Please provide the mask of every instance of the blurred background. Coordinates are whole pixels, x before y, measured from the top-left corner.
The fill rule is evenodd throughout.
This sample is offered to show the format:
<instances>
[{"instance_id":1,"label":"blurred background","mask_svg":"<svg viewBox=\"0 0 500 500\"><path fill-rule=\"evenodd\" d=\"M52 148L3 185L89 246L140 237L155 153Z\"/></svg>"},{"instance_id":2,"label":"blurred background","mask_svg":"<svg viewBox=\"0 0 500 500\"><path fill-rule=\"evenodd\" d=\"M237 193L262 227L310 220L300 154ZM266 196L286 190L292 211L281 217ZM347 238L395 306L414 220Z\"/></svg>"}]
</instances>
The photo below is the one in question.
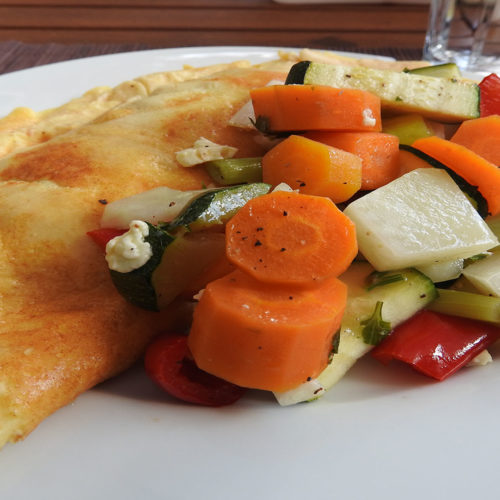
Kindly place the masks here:
<instances>
[{"instance_id":1,"label":"blurred background","mask_svg":"<svg viewBox=\"0 0 500 500\"><path fill-rule=\"evenodd\" d=\"M332 0L325 3L316 3L305 0L247 0L0 0L0 64L4 58L3 71L68 59L67 53L79 45L79 56L152 48L217 45L256 45L306 47L384 54L403 59L420 58L426 31L429 6L428 0L401 0L390 3L367 0L364 4L353 1ZM496 23L489 38L489 43L497 44L500 54L500 25ZM16 60L15 50L31 45L30 55L25 51L21 60ZM51 44L57 44L57 54L50 50Z\"/></svg>"}]
</instances>

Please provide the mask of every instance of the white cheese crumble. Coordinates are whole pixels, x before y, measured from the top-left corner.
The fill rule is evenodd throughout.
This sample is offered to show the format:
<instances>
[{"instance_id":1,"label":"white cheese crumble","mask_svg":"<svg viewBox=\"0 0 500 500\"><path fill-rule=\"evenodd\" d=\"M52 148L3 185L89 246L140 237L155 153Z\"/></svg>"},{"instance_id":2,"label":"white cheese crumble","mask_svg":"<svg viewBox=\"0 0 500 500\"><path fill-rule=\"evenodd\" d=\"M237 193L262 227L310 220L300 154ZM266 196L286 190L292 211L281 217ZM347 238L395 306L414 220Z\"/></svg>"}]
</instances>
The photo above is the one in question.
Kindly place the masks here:
<instances>
[{"instance_id":1,"label":"white cheese crumble","mask_svg":"<svg viewBox=\"0 0 500 500\"><path fill-rule=\"evenodd\" d=\"M372 109L367 108L365 109L364 109L362 114L363 118L363 125L367 126L372 127L376 125L376 120L372 113Z\"/></svg>"},{"instance_id":2,"label":"white cheese crumble","mask_svg":"<svg viewBox=\"0 0 500 500\"><path fill-rule=\"evenodd\" d=\"M149 235L149 227L147 223L139 220L134 220L130 222L128 231L122 235L116 237L109 241L106 246L106 260L110 269L122 273L128 273L144 265L152 257L152 249L150 244L144 240Z\"/></svg>"},{"instance_id":3,"label":"white cheese crumble","mask_svg":"<svg viewBox=\"0 0 500 500\"><path fill-rule=\"evenodd\" d=\"M198 165L208 161L231 158L236 154L237 148L230 146L217 144L203 137L198 138L192 147L176 152L176 159L183 167L190 167Z\"/></svg>"}]
</instances>

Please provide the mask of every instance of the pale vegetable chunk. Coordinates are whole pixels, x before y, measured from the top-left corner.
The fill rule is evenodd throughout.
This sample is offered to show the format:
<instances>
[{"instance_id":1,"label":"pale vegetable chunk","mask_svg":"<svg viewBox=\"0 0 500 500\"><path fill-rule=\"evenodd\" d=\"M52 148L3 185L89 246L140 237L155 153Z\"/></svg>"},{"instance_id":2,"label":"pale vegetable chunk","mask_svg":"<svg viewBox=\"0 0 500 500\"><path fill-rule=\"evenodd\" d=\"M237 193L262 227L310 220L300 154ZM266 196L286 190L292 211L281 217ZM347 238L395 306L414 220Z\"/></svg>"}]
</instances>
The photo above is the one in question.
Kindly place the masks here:
<instances>
[{"instance_id":1,"label":"pale vegetable chunk","mask_svg":"<svg viewBox=\"0 0 500 500\"><path fill-rule=\"evenodd\" d=\"M497 238L453 180L444 170L426 168L413 171L351 203L344 212L356 225L359 249L368 261L379 271L427 265L437 261L448 261L470 257L483 252L498 245Z\"/></svg>"},{"instance_id":2,"label":"pale vegetable chunk","mask_svg":"<svg viewBox=\"0 0 500 500\"><path fill-rule=\"evenodd\" d=\"M454 279L459 278L462 273L464 265L464 259L454 259L450 261L435 262L417 267L418 270L430 278L434 283L438 283Z\"/></svg>"},{"instance_id":3,"label":"pale vegetable chunk","mask_svg":"<svg viewBox=\"0 0 500 500\"><path fill-rule=\"evenodd\" d=\"M493 254L468 266L464 269L463 274L474 286L479 292L489 295L500 297L500 249Z\"/></svg>"}]
</instances>

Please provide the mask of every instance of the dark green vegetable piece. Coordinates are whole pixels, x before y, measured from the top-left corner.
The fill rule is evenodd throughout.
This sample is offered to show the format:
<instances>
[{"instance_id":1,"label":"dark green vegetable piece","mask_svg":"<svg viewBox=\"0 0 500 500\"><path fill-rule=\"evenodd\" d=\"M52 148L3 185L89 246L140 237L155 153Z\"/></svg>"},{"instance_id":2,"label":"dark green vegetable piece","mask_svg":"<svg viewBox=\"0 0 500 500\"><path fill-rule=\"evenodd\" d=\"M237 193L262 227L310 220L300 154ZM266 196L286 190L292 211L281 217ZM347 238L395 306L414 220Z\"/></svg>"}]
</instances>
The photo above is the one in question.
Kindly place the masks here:
<instances>
[{"instance_id":1,"label":"dark green vegetable piece","mask_svg":"<svg viewBox=\"0 0 500 500\"><path fill-rule=\"evenodd\" d=\"M141 267L129 272L123 273L114 270L110 270L111 277L114 284L119 293L127 300L133 304L144 309L157 311L158 307L155 289L152 283L152 275L155 269L159 266L165 250L175 239L175 238L162 229L148 223L149 233L145 240L152 246L152 255L148 261Z\"/></svg>"},{"instance_id":2,"label":"dark green vegetable piece","mask_svg":"<svg viewBox=\"0 0 500 500\"><path fill-rule=\"evenodd\" d=\"M288 74L286 79L285 84L303 84L305 76L310 65L312 61L300 61L292 66Z\"/></svg>"}]
</instances>

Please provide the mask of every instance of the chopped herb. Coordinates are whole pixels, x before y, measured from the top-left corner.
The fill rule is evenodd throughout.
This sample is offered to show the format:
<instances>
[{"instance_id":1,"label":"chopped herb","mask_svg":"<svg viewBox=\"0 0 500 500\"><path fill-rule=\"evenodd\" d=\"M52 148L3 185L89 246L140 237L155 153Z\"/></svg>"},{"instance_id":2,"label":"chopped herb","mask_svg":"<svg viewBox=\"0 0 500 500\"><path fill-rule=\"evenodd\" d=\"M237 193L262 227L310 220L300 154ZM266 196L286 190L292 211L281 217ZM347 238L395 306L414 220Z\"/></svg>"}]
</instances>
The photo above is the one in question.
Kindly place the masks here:
<instances>
[{"instance_id":1,"label":"chopped herb","mask_svg":"<svg viewBox=\"0 0 500 500\"><path fill-rule=\"evenodd\" d=\"M99 199L98 202L104 205L105 205L109 202L105 199Z\"/></svg>"},{"instance_id":2,"label":"chopped herb","mask_svg":"<svg viewBox=\"0 0 500 500\"><path fill-rule=\"evenodd\" d=\"M383 286L397 282L406 280L402 274L398 273L394 273L393 275L391 271L378 272L376 271L372 273L368 276L369 283L366 288L368 292L369 291L376 287Z\"/></svg>"},{"instance_id":3,"label":"chopped herb","mask_svg":"<svg viewBox=\"0 0 500 500\"><path fill-rule=\"evenodd\" d=\"M260 246L263 244L259 241L261 240L256 240L256 243L255 241L254 246Z\"/></svg>"},{"instance_id":4,"label":"chopped herb","mask_svg":"<svg viewBox=\"0 0 500 500\"><path fill-rule=\"evenodd\" d=\"M395 99L396 102L401 102L404 100L399 96L398 95Z\"/></svg>"},{"instance_id":5,"label":"chopped herb","mask_svg":"<svg viewBox=\"0 0 500 500\"><path fill-rule=\"evenodd\" d=\"M383 302L379 300L376 304L374 311L371 317L359 323L363 326L362 333L363 339L366 344L373 345L377 345L386 336L391 332L391 327L390 323L383 320L382 317L382 310Z\"/></svg>"}]
</instances>

